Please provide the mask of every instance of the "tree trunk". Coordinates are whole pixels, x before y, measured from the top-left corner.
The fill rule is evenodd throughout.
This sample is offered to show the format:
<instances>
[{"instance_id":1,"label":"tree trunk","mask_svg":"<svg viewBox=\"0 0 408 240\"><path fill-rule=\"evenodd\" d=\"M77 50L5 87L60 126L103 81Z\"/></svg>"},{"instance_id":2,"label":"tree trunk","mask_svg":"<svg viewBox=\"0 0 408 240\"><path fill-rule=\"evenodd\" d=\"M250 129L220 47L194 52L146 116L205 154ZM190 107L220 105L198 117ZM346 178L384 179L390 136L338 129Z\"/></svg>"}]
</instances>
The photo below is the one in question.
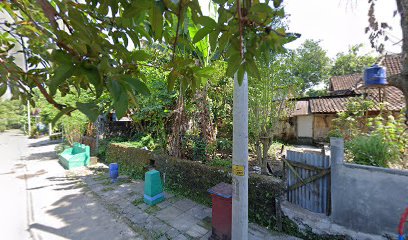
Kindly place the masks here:
<instances>
[{"instance_id":1,"label":"tree trunk","mask_svg":"<svg viewBox=\"0 0 408 240\"><path fill-rule=\"evenodd\" d=\"M256 151L257 159L259 167L263 168L262 167L263 162L262 153L262 148L261 143L262 142L258 141L256 143Z\"/></svg>"},{"instance_id":2,"label":"tree trunk","mask_svg":"<svg viewBox=\"0 0 408 240\"><path fill-rule=\"evenodd\" d=\"M184 101L182 94L180 93L178 100L176 109L173 114L175 114L171 133L169 137L168 149L169 155L176 157L182 157L182 139L186 131Z\"/></svg>"},{"instance_id":3,"label":"tree trunk","mask_svg":"<svg viewBox=\"0 0 408 240\"><path fill-rule=\"evenodd\" d=\"M268 156L268 152L272 142L272 139L269 137L265 137L263 138L262 139L262 161L261 170L263 174L264 174L268 173L267 166Z\"/></svg>"},{"instance_id":4,"label":"tree trunk","mask_svg":"<svg viewBox=\"0 0 408 240\"><path fill-rule=\"evenodd\" d=\"M209 107L209 104L207 96L207 92L208 91L205 90L201 91L197 91L196 94L196 103L198 110L198 119L197 119L201 134L206 143L207 147L206 148L206 160L210 160L210 157L208 151L207 153L208 147L208 145L214 143L216 140L216 129L214 126Z\"/></svg>"},{"instance_id":5,"label":"tree trunk","mask_svg":"<svg viewBox=\"0 0 408 240\"><path fill-rule=\"evenodd\" d=\"M390 84L400 89L403 93L405 97L406 109L406 120L408 123L408 0L396 0L397 4L398 11L401 17L401 25L403 38L402 55L402 70L399 75L390 77L388 80Z\"/></svg>"}]
</instances>

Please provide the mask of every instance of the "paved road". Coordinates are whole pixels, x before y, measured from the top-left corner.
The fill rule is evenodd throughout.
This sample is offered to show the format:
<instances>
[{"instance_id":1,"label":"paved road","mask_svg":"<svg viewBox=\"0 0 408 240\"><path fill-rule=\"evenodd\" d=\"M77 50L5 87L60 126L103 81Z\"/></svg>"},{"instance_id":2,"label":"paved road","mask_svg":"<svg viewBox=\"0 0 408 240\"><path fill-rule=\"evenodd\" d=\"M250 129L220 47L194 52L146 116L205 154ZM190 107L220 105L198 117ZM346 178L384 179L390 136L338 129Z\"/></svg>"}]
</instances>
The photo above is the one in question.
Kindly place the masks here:
<instances>
[{"instance_id":1,"label":"paved road","mask_svg":"<svg viewBox=\"0 0 408 240\"><path fill-rule=\"evenodd\" d=\"M66 177L66 172L57 162L54 149L56 145L45 139L33 140L28 140L16 131L0 134L0 182L0 219L1 239L19 240L32 239L52 240L69 239L98 239L102 240L121 239L142 239L139 234L135 233L132 229L103 206L96 199L78 180Z\"/></svg>"},{"instance_id":2,"label":"paved road","mask_svg":"<svg viewBox=\"0 0 408 240\"><path fill-rule=\"evenodd\" d=\"M18 178L17 176L24 175L25 170L25 166L19 158L27 152L27 143L26 138L16 132L7 132L9 133L0 134L0 181L0 225L2 238L7 239L30 239L29 231L26 231L28 224L27 194L26 189L26 182L24 178Z\"/></svg>"}]
</instances>

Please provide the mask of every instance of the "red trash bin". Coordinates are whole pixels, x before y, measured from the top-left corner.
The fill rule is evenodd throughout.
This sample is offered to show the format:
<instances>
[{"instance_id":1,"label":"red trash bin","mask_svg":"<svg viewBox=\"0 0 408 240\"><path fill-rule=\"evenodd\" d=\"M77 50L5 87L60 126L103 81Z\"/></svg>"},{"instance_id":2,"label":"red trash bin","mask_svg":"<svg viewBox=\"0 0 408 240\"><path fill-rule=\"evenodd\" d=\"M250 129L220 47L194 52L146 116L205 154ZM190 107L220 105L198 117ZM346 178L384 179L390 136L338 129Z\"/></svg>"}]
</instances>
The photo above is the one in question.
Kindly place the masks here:
<instances>
[{"instance_id":1,"label":"red trash bin","mask_svg":"<svg viewBox=\"0 0 408 240\"><path fill-rule=\"evenodd\" d=\"M215 240L231 240L232 211L232 185L225 183L221 183L208 190L212 197L212 236L208 239Z\"/></svg>"}]
</instances>

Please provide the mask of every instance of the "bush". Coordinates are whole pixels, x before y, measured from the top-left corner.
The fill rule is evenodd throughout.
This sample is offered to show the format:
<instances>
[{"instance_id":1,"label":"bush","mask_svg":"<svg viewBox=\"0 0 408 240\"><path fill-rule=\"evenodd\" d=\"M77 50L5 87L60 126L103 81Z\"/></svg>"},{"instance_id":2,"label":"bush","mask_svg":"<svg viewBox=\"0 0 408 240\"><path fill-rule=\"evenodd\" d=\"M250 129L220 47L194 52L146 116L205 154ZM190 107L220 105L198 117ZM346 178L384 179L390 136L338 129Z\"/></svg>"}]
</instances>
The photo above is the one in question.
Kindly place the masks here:
<instances>
[{"instance_id":1,"label":"bush","mask_svg":"<svg viewBox=\"0 0 408 240\"><path fill-rule=\"evenodd\" d=\"M213 160L208 163L209 166L222 167L226 169L231 169L232 167L232 160L230 159L222 159L218 157L215 157Z\"/></svg>"},{"instance_id":2,"label":"bush","mask_svg":"<svg viewBox=\"0 0 408 240\"><path fill-rule=\"evenodd\" d=\"M146 166L150 163L150 160L154 160L157 168L161 173L165 182L164 184L165 188L176 192L192 199L208 205L212 204L207 190L221 182L232 183L231 173L223 168L205 165L195 161L183 160L175 158L165 155L161 155L126 144L120 143L113 143L108 145L106 157L108 163L115 162L119 163L121 172L126 174L135 178L143 178L146 170ZM275 197L279 195L283 192L283 185L281 180L272 177L255 175L251 175L249 179L249 214L250 220L273 228L275 221Z\"/></svg>"},{"instance_id":3,"label":"bush","mask_svg":"<svg viewBox=\"0 0 408 240\"><path fill-rule=\"evenodd\" d=\"M4 132L7 128L6 129L6 124L4 124L4 123L0 121L0 132Z\"/></svg>"},{"instance_id":4,"label":"bush","mask_svg":"<svg viewBox=\"0 0 408 240\"><path fill-rule=\"evenodd\" d=\"M231 153L232 155L232 141L228 139L224 138L219 138L221 139L217 139L217 150L221 153L223 158L228 158Z\"/></svg>"},{"instance_id":5,"label":"bush","mask_svg":"<svg viewBox=\"0 0 408 240\"><path fill-rule=\"evenodd\" d=\"M146 147L150 150L155 150L158 145L150 134L146 135L138 138L139 139L135 141L123 142L123 144L131 146L138 148L141 148Z\"/></svg>"},{"instance_id":6,"label":"bush","mask_svg":"<svg viewBox=\"0 0 408 240\"><path fill-rule=\"evenodd\" d=\"M381 167L388 167L389 163L395 160L395 149L392 148L391 145L384 141L383 140L382 136L378 135L367 136L363 135L355 138L346 143L346 147L352 155L353 162L358 164L374 166Z\"/></svg>"},{"instance_id":7,"label":"bush","mask_svg":"<svg viewBox=\"0 0 408 240\"><path fill-rule=\"evenodd\" d=\"M54 133L49 136L49 139L52 140L59 140L63 138L61 137L63 137L61 132L59 133Z\"/></svg>"}]
</instances>

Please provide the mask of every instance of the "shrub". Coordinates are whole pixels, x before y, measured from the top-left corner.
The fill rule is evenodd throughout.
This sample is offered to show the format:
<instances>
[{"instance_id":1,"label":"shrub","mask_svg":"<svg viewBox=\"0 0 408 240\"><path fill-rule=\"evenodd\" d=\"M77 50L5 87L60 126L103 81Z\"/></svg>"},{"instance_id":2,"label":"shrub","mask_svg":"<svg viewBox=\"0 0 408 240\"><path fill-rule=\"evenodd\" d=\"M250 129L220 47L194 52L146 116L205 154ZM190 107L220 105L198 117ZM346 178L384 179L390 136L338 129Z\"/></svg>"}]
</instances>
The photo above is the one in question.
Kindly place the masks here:
<instances>
[{"instance_id":1,"label":"shrub","mask_svg":"<svg viewBox=\"0 0 408 240\"><path fill-rule=\"evenodd\" d=\"M158 145L150 134L143 136L139 138L139 139L135 141L123 142L123 143L127 145L136 147L137 148L141 148L146 147L150 150L155 150Z\"/></svg>"},{"instance_id":2,"label":"shrub","mask_svg":"<svg viewBox=\"0 0 408 240\"><path fill-rule=\"evenodd\" d=\"M7 128L6 129L6 124L1 121L0 122L0 132L4 132Z\"/></svg>"},{"instance_id":3,"label":"shrub","mask_svg":"<svg viewBox=\"0 0 408 240\"><path fill-rule=\"evenodd\" d=\"M395 160L395 149L393 149L391 145L384 141L381 135L375 135L369 136L363 135L355 138L346 143L346 148L352 154L353 162L358 164L374 166L381 167L388 167L389 163Z\"/></svg>"},{"instance_id":4,"label":"shrub","mask_svg":"<svg viewBox=\"0 0 408 240\"><path fill-rule=\"evenodd\" d=\"M222 159L218 157L215 157L213 160L208 163L208 165L218 167L222 167L226 169L231 169L232 167L232 160L230 159Z\"/></svg>"},{"instance_id":5,"label":"shrub","mask_svg":"<svg viewBox=\"0 0 408 240\"><path fill-rule=\"evenodd\" d=\"M222 154L223 158L228 158L231 153L232 155L232 141L228 139L224 138L219 138L221 139L217 139L217 150Z\"/></svg>"},{"instance_id":6,"label":"shrub","mask_svg":"<svg viewBox=\"0 0 408 240\"><path fill-rule=\"evenodd\" d=\"M231 173L223 168L205 165L195 161L185 160L175 158L165 155L161 155L126 144L120 143L113 143L108 146L106 155L108 163L115 162L119 163L121 172L126 174L135 178L143 178L146 170L146 165L150 164L150 160L155 160L156 168L162 173L165 188L176 192L199 202L209 205L211 201L207 190L221 182L232 183ZM283 190L283 186L281 180L267 176L251 175L249 179L249 214L250 220L270 227L274 227L275 219L275 197L281 194Z\"/></svg>"}]
</instances>

